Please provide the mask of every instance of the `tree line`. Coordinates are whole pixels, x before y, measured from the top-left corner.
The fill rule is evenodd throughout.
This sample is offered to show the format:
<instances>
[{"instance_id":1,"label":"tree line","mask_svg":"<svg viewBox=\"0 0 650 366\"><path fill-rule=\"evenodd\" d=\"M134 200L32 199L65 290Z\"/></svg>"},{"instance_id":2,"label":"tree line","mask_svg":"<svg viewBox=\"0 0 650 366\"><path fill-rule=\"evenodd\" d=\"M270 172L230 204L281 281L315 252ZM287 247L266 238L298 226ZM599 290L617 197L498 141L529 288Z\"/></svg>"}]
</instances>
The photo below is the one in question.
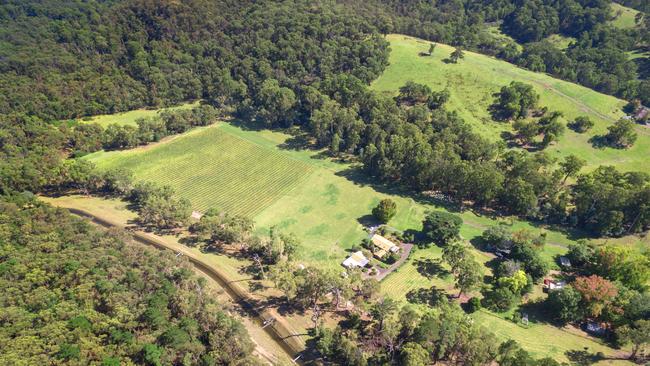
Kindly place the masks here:
<instances>
[{"instance_id":1,"label":"tree line","mask_svg":"<svg viewBox=\"0 0 650 366\"><path fill-rule=\"evenodd\" d=\"M204 126L214 123L220 114L218 110L206 103L191 109L184 109L164 111L153 117L141 118L136 119L136 126L129 125L109 124L105 129L98 123L75 122L72 126L62 124L61 129L67 140L65 148L69 150L73 157L78 157L101 150L108 150L127 149L159 141L166 136L183 133L193 127Z\"/></svg>"}]
</instances>

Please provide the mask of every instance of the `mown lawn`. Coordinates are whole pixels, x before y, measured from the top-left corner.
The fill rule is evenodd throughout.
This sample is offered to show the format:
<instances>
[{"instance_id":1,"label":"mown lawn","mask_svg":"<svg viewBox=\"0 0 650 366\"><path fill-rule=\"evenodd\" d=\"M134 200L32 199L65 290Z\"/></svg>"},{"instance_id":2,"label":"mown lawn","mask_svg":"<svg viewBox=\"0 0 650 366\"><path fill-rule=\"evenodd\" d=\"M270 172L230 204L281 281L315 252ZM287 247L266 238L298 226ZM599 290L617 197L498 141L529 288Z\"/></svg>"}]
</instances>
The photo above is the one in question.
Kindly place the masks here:
<instances>
[{"instance_id":1,"label":"mown lawn","mask_svg":"<svg viewBox=\"0 0 650 366\"><path fill-rule=\"evenodd\" d=\"M493 140L500 140L502 132L511 130L510 124L493 121L488 110L494 99L492 95L505 85L515 80L531 84L540 95L540 105L562 112L566 123L582 115L588 116L597 124L592 130L584 134L578 134L568 129L559 142L548 147L546 151L557 157L573 154L580 156L587 160L589 165L586 169L591 169L603 164L614 165L623 170L635 170L648 171L647 157L650 152L650 129L641 126L637 127L639 138L632 148L625 150L606 148L594 148L588 140L594 136L604 134L607 127L624 115L622 108L626 103L614 97L599 93L581 86L519 68L509 63L487 56L466 51L464 59L455 64L450 64L443 62L455 48L439 43L431 57L422 57L417 54L428 49L428 42L401 35L390 35L386 37L391 42L390 67L371 85L374 89L387 95L395 95L400 87L410 80L429 85L434 90L450 89L451 95L448 108L456 112L478 132Z\"/></svg>"}]
</instances>

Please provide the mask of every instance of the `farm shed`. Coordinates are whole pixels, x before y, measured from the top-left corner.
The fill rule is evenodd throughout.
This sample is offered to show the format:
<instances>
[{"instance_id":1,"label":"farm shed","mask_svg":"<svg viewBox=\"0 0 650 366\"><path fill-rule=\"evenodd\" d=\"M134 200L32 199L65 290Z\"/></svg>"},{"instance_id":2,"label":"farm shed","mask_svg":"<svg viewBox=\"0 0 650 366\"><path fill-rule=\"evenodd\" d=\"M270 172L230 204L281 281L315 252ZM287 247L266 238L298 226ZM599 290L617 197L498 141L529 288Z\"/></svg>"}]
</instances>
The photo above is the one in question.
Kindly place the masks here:
<instances>
[{"instance_id":1,"label":"farm shed","mask_svg":"<svg viewBox=\"0 0 650 366\"><path fill-rule=\"evenodd\" d=\"M544 282L544 288L550 291L555 290L559 290L563 289L566 285L566 281L556 281L549 279L545 279Z\"/></svg>"},{"instance_id":2,"label":"farm shed","mask_svg":"<svg viewBox=\"0 0 650 366\"><path fill-rule=\"evenodd\" d=\"M369 263L369 259L365 257L361 251L357 251L351 255L342 262L342 265L346 268L350 269L353 268L360 268L364 267Z\"/></svg>"}]
</instances>

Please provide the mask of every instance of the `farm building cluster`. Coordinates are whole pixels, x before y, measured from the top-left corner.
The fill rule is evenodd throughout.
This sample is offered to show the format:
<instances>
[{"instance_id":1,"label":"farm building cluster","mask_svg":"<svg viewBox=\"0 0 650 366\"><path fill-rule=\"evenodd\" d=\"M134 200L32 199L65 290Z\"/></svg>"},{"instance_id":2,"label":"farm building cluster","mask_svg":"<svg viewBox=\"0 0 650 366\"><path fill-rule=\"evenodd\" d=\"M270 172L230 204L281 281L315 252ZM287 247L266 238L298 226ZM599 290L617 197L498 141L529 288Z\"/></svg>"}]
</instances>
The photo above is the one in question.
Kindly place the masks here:
<instances>
[{"instance_id":1,"label":"farm building cluster","mask_svg":"<svg viewBox=\"0 0 650 366\"><path fill-rule=\"evenodd\" d=\"M341 264L347 269L353 269L357 268L362 269L365 274L380 280L399 267L408 255L412 246L409 244L403 244L405 249L402 248L402 244L397 244L383 236L375 233L371 233L367 240L365 240L363 245L365 249L356 251L347 257ZM378 261L383 263L373 262L373 258Z\"/></svg>"}]
</instances>

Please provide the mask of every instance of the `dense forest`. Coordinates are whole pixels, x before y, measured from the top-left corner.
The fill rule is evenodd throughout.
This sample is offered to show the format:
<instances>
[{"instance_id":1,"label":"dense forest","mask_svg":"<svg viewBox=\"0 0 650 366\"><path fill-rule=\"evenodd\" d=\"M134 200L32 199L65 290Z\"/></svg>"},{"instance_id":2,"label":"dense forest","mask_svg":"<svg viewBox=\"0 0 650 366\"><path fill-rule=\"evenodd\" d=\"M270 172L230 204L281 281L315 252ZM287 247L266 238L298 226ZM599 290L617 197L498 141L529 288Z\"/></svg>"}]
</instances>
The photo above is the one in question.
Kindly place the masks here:
<instances>
[{"instance_id":1,"label":"dense forest","mask_svg":"<svg viewBox=\"0 0 650 366\"><path fill-rule=\"evenodd\" d=\"M215 301L214 291L194 275L191 265L186 260L132 243L125 233L101 231L61 210L53 209L39 202L29 195L16 195L11 197L3 196L0 205L0 347L0 363L4 365L32 365L55 364L81 365L94 364L107 366L122 365L165 365L176 364L213 365L217 364L254 365L258 362L251 354L253 346L243 325L227 314L227 310Z\"/></svg>"},{"instance_id":2,"label":"dense forest","mask_svg":"<svg viewBox=\"0 0 650 366\"><path fill-rule=\"evenodd\" d=\"M101 2L63 1L30 2L14 1L3 4L0 14L2 48L0 56L0 113L23 112L49 120L123 111L139 107L168 105L191 99L203 98L217 101L260 92L264 80L275 79L284 87L306 84L332 73L349 72L367 82L374 78L383 70L388 44L372 33L372 27L357 17L347 17L343 10L333 5L314 6L302 1L273 4L224 1L215 2L194 0L188 2L154 1Z\"/></svg>"}]
</instances>

